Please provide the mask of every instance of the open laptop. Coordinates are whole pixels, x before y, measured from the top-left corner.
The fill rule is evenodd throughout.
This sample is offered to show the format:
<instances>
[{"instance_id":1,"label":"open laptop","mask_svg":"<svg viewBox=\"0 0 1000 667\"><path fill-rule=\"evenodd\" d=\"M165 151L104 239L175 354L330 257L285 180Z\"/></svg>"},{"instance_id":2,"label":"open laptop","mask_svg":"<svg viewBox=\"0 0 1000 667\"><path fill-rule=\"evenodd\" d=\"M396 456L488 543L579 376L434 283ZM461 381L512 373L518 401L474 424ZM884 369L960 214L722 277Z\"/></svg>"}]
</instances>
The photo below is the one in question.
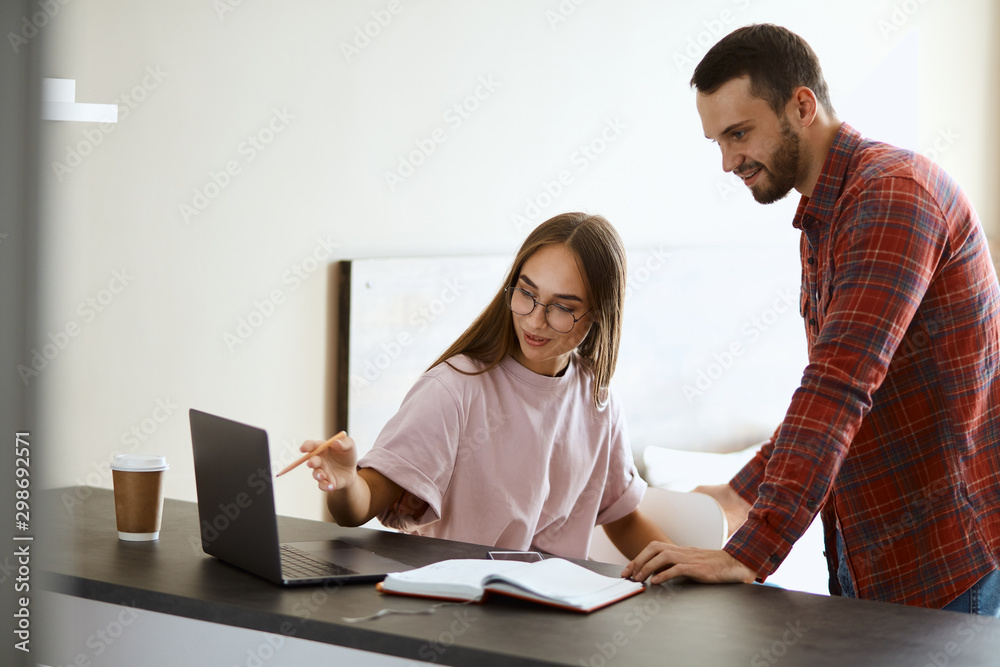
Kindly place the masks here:
<instances>
[{"instance_id":1,"label":"open laptop","mask_svg":"<svg viewBox=\"0 0 1000 667\"><path fill-rule=\"evenodd\" d=\"M267 432L261 429L193 409L189 413L193 448L200 525L203 551L221 560L276 583L289 586L294 585L381 581L387 573L408 570L413 567L340 540L328 540L279 544Z\"/></svg>"}]
</instances>

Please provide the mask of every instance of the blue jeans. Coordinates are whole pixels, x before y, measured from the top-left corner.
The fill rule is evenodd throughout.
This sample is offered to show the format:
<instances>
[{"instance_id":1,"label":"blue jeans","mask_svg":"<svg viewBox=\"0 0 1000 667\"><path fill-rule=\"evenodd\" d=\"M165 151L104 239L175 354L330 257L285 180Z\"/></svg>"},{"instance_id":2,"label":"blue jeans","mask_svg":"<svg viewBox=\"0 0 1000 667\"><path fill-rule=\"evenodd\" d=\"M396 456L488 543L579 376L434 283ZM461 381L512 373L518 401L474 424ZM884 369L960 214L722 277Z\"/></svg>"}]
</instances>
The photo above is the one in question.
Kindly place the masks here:
<instances>
[{"instance_id":1,"label":"blue jeans","mask_svg":"<svg viewBox=\"0 0 1000 667\"><path fill-rule=\"evenodd\" d=\"M943 610L988 616L1000 617L1000 569L996 569L984 576L971 587L955 599L943 607ZM839 563L837 577L843 596L848 597L856 597L856 591L846 561L844 545L839 529L836 533L836 544Z\"/></svg>"}]
</instances>

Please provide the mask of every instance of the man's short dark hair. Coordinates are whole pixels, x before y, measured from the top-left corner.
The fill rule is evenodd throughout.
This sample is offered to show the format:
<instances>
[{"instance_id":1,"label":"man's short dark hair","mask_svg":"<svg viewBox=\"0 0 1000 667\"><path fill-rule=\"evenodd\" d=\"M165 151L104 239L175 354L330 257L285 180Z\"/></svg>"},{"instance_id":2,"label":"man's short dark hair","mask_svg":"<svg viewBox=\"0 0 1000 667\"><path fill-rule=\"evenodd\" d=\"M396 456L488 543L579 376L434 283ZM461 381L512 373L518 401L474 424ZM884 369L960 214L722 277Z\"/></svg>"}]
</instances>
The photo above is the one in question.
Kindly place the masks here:
<instances>
[{"instance_id":1,"label":"man's short dark hair","mask_svg":"<svg viewBox=\"0 0 1000 667\"><path fill-rule=\"evenodd\" d=\"M824 108L831 115L835 113L817 56L808 43L796 34L782 27L771 24L757 24L739 28L725 37L710 49L695 69L690 85L702 93L712 94L728 81L745 76L749 77L751 94L767 102L779 117L783 115L785 107L797 87L804 86L810 88Z\"/></svg>"}]
</instances>

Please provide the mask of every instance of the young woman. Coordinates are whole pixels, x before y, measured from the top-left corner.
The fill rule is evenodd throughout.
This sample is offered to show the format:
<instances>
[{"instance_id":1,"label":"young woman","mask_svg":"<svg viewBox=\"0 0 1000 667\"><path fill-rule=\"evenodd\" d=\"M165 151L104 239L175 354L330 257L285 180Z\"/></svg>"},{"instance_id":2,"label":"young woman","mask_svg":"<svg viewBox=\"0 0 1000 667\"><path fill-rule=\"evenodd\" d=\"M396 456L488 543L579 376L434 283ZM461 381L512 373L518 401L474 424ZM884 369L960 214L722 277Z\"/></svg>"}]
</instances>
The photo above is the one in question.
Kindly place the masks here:
<instances>
[{"instance_id":1,"label":"young woman","mask_svg":"<svg viewBox=\"0 0 1000 667\"><path fill-rule=\"evenodd\" d=\"M377 516L384 525L408 532L517 550L539 550L565 557L586 558L595 524L603 526L614 545L632 559L652 540L667 541L665 535L636 509L647 487L633 465L624 419L608 388L617 361L626 278L626 255L619 235L605 218L577 213L565 213L543 223L526 238L499 292L464 334L417 381L368 454L358 461L353 440L347 436L308 462L337 524L355 526ZM322 443L308 440L301 448L306 453Z\"/></svg>"}]
</instances>

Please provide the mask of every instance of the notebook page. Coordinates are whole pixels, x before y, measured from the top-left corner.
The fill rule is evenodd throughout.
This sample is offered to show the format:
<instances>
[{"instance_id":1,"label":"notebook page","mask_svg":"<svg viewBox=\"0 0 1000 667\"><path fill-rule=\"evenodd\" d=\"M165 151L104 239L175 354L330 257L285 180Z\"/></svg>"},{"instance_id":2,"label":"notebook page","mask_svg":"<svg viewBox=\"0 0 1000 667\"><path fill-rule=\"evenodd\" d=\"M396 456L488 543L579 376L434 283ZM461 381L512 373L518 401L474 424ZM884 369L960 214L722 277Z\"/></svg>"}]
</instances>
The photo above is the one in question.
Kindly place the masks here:
<instances>
[{"instance_id":1,"label":"notebook page","mask_svg":"<svg viewBox=\"0 0 1000 667\"><path fill-rule=\"evenodd\" d=\"M403 593L455 595L467 598L480 597L483 580L489 575L503 573L526 565L516 561L502 561L467 559L453 559L443 561L412 570L389 574L383 584L386 589Z\"/></svg>"},{"instance_id":2,"label":"notebook page","mask_svg":"<svg viewBox=\"0 0 1000 667\"><path fill-rule=\"evenodd\" d=\"M507 582L541 596L573 603L582 603L609 597L614 597L641 588L642 584L599 574L570 562L559 558L550 558L517 571L491 577L490 581Z\"/></svg>"}]
</instances>

